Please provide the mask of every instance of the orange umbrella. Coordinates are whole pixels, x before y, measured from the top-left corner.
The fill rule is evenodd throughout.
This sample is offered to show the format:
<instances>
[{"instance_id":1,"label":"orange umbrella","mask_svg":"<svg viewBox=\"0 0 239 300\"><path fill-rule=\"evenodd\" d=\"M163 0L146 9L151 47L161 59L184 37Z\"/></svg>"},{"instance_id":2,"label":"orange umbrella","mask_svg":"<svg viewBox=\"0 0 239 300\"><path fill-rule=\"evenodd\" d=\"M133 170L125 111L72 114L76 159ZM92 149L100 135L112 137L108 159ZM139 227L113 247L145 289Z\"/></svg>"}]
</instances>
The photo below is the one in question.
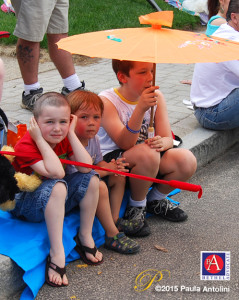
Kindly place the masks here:
<instances>
[{"instance_id":1,"label":"orange umbrella","mask_svg":"<svg viewBox=\"0 0 239 300\"><path fill-rule=\"evenodd\" d=\"M186 31L162 28L161 25L171 27L173 18L173 11L162 11L139 17L141 24L149 24L153 26L151 27L114 29L81 34L62 39L57 44L59 48L66 50L74 54L79 54L91 57L96 57L113 59L128 60L156 63L181 63L183 64L205 62L220 62L230 60L235 60L239 59L238 44L226 41L222 39L208 37L204 34Z\"/></svg>"},{"instance_id":2,"label":"orange umbrella","mask_svg":"<svg viewBox=\"0 0 239 300\"><path fill-rule=\"evenodd\" d=\"M230 60L235 60L239 59L239 50L238 43L232 42L217 38L210 38L204 34L163 28L161 26L166 26L171 27L173 19L173 11L161 11L139 17L140 23L153 25L151 27L115 29L95 32L80 34L62 39L57 44L60 49L66 50L74 54L79 54L94 57L147 62L156 63L181 63L183 64L205 62L220 62ZM153 111L150 118L153 119ZM152 128L152 119L150 126Z\"/></svg>"}]
</instances>

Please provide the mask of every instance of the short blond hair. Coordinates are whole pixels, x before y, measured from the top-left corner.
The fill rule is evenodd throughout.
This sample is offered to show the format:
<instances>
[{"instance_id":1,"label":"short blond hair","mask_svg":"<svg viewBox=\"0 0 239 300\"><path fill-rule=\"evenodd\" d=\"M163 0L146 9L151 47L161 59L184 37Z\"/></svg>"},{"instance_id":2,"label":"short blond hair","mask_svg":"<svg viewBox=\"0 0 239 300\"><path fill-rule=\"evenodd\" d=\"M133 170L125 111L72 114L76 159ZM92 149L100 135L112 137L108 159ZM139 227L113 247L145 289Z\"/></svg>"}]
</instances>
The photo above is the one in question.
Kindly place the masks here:
<instances>
[{"instance_id":1,"label":"short blond hair","mask_svg":"<svg viewBox=\"0 0 239 300\"><path fill-rule=\"evenodd\" d=\"M45 93L40 97L39 98L34 105L33 116L34 114L35 119L38 119L42 112L45 107L49 105L50 106L56 107L65 106L69 107L70 110L70 106L66 98L66 97L59 93L55 92L48 92L46 93Z\"/></svg>"}]
</instances>

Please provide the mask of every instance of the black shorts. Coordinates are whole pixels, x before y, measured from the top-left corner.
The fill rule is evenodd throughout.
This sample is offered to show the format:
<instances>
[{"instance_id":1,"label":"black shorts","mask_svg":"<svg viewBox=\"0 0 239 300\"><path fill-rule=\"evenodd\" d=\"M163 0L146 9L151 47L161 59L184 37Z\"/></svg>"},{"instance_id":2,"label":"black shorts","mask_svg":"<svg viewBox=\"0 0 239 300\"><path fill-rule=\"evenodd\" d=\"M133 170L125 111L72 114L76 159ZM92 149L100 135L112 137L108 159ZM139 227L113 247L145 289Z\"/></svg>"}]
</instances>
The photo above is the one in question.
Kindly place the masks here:
<instances>
[{"instance_id":1,"label":"black shorts","mask_svg":"<svg viewBox=\"0 0 239 300\"><path fill-rule=\"evenodd\" d=\"M117 159L121 157L122 157L122 155L124 151L125 150L119 149L117 149L113 151L108 153L107 154L103 156L103 160L109 163L112 159L118 160ZM156 177L158 179L162 179L163 177L163 176L159 171ZM129 188L129 178L127 175L126 182L126 188ZM167 150L166 151L160 152L161 158ZM105 177L104 181L107 183L107 179ZM155 182L154 185L156 184ZM106 177L108 177L107 175ZM130 168L129 169L130 171Z\"/></svg>"},{"instance_id":2,"label":"black shorts","mask_svg":"<svg viewBox=\"0 0 239 300\"><path fill-rule=\"evenodd\" d=\"M125 151L121 149L117 149L113 151L108 153L107 154L103 156L103 160L107 162L107 163L111 162L112 158L113 159L117 160L118 158L122 157L122 153Z\"/></svg>"}]
</instances>

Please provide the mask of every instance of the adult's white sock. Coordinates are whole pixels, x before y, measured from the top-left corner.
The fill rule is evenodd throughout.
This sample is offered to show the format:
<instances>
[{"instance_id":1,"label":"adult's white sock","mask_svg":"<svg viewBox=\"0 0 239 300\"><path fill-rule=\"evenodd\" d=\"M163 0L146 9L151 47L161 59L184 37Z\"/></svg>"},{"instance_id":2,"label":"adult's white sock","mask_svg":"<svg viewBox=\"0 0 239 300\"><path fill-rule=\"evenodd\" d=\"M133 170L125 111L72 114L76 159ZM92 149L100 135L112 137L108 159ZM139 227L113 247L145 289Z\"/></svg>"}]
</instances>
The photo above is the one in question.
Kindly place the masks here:
<instances>
[{"instance_id":1,"label":"adult's white sock","mask_svg":"<svg viewBox=\"0 0 239 300\"><path fill-rule=\"evenodd\" d=\"M26 95L30 94L31 89L32 90L36 90L40 88L40 84L41 83L37 82L36 83L28 85L24 84L24 95Z\"/></svg>"},{"instance_id":2,"label":"adult's white sock","mask_svg":"<svg viewBox=\"0 0 239 300\"><path fill-rule=\"evenodd\" d=\"M63 81L64 86L70 91L72 91L82 86L82 85L79 78L78 79L78 75L76 73L64 79L62 79Z\"/></svg>"}]
</instances>

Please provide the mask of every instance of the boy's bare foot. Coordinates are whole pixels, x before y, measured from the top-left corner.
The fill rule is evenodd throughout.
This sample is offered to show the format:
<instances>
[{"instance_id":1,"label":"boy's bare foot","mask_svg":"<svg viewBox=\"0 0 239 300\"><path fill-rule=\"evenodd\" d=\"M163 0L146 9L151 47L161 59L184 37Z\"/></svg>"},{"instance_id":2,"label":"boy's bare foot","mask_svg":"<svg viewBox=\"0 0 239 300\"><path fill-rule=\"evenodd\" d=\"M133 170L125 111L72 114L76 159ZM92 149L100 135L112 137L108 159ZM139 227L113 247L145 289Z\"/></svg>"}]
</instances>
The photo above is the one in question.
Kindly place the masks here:
<instances>
[{"instance_id":1,"label":"boy's bare foot","mask_svg":"<svg viewBox=\"0 0 239 300\"><path fill-rule=\"evenodd\" d=\"M55 255L54 256L50 254L50 260L48 272L48 278L50 282L59 286L64 285L68 285L68 280L66 274L64 274L61 278L61 275L56 271L55 270L57 265L60 268L64 268L65 266L65 256L63 252L63 255L59 254Z\"/></svg>"}]
</instances>

